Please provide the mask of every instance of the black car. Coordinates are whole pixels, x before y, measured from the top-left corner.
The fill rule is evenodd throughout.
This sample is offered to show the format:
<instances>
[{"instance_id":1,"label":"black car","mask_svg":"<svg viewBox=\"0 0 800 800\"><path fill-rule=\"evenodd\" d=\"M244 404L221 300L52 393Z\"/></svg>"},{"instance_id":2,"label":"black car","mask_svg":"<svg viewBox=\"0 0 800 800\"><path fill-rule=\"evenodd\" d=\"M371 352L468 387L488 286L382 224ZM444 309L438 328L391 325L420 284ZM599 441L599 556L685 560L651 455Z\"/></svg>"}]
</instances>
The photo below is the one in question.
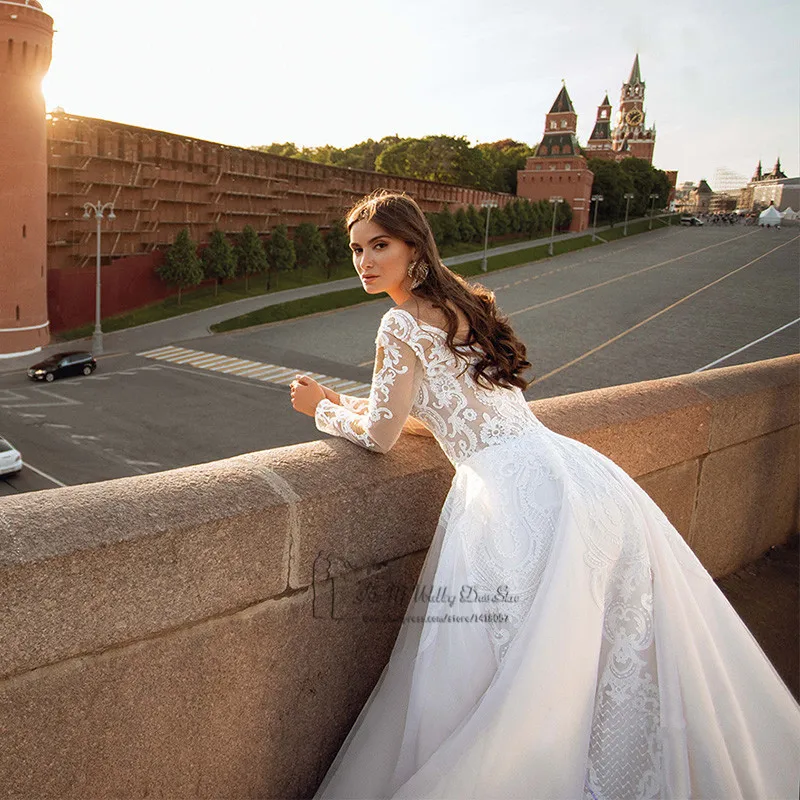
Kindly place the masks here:
<instances>
[{"instance_id":1,"label":"black car","mask_svg":"<svg viewBox=\"0 0 800 800\"><path fill-rule=\"evenodd\" d=\"M89 375L96 369L97 363L91 353L84 351L68 351L54 354L46 359L30 367L26 373L31 380L44 380L49 382L57 378L80 374Z\"/></svg>"}]
</instances>

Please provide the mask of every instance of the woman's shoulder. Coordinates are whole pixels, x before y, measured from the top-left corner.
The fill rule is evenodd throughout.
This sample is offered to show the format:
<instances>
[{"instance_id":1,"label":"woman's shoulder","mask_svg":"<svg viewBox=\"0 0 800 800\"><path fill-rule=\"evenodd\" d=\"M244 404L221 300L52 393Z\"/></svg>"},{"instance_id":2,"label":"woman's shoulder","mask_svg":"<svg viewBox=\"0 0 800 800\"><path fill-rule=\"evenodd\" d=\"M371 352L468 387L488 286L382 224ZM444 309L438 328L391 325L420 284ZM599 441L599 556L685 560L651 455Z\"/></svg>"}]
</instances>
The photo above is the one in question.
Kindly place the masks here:
<instances>
[{"instance_id":1,"label":"woman's shoulder","mask_svg":"<svg viewBox=\"0 0 800 800\"><path fill-rule=\"evenodd\" d=\"M409 315L417 322L433 326L441 330L447 330L448 324L447 318L442 310L436 307L429 301L412 296L411 298L402 304L395 306L393 310L399 311ZM458 320L458 326L456 340L466 339L469 329L469 325L465 313L450 302L446 301L449 308L455 313Z\"/></svg>"}]
</instances>

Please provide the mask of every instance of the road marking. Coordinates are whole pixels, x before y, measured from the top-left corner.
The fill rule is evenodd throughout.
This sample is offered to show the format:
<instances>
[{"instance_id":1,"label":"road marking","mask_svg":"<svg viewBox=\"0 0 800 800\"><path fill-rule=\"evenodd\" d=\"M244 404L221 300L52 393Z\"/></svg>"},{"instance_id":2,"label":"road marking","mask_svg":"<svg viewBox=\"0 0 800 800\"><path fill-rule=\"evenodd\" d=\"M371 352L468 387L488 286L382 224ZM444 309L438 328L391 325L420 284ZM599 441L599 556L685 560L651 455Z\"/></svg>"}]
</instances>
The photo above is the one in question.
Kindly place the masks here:
<instances>
[{"instance_id":1,"label":"road marking","mask_svg":"<svg viewBox=\"0 0 800 800\"><path fill-rule=\"evenodd\" d=\"M0 407L7 408L25 407L29 408L36 407L46 407L70 405L81 405L83 402L60 396L54 393L39 389L33 389L32 392L37 392L43 395L56 398L59 402L35 402L27 401L14 403L4 402L0 396ZM21 398L25 401L26 395L16 395L16 397Z\"/></svg>"},{"instance_id":2,"label":"road marking","mask_svg":"<svg viewBox=\"0 0 800 800\"><path fill-rule=\"evenodd\" d=\"M787 328L800 322L800 317L790 322L743 346L723 356L708 364L693 371L698 372L708 369L747 349Z\"/></svg>"},{"instance_id":3,"label":"road marking","mask_svg":"<svg viewBox=\"0 0 800 800\"><path fill-rule=\"evenodd\" d=\"M42 471L33 466L29 463L23 460L23 466L29 469L60 487L65 487L69 485L62 482Z\"/></svg>"},{"instance_id":4,"label":"road marking","mask_svg":"<svg viewBox=\"0 0 800 800\"><path fill-rule=\"evenodd\" d=\"M71 439L83 439L95 441L98 441L100 437L92 435L71 434Z\"/></svg>"},{"instance_id":5,"label":"road marking","mask_svg":"<svg viewBox=\"0 0 800 800\"><path fill-rule=\"evenodd\" d=\"M796 236L788 241L775 247L752 260L687 295L646 318L638 323L579 356L534 380L531 385L537 384L596 353L629 334L635 330L700 293L757 262L776 251L798 240L800 236Z\"/></svg>"},{"instance_id":6,"label":"road marking","mask_svg":"<svg viewBox=\"0 0 800 800\"><path fill-rule=\"evenodd\" d=\"M754 231L734 238L725 240L665 261L591 285L575 291L508 313L507 317L511 317L552 304L613 283L619 281L642 274L648 271L664 266L705 251L754 234Z\"/></svg>"},{"instance_id":7,"label":"road marking","mask_svg":"<svg viewBox=\"0 0 800 800\"><path fill-rule=\"evenodd\" d=\"M498 286L493 288L494 292L507 289L519 284L526 283L570 269L614 257L635 247L635 245L630 245L627 247L621 248L610 253L606 252L601 255L588 259L569 264L524 278L511 283ZM534 266L536 262L519 265L517 266Z\"/></svg>"},{"instance_id":8,"label":"road marking","mask_svg":"<svg viewBox=\"0 0 800 800\"><path fill-rule=\"evenodd\" d=\"M281 365L260 362L170 345L136 353L138 356L154 359L164 363L185 364L194 368L223 373L281 386L289 385L297 374L304 374L327 386L349 386L347 393L357 397L368 397L371 385L366 383L344 379Z\"/></svg>"}]
</instances>

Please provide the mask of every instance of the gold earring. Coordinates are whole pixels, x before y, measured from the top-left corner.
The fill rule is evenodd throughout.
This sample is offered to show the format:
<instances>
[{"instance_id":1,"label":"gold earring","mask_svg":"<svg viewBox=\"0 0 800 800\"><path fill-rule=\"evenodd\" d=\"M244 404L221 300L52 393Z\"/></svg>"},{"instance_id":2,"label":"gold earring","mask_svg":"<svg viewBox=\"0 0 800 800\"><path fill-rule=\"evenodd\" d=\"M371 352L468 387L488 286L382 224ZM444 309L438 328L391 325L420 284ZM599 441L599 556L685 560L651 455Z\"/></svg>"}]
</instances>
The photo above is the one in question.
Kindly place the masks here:
<instances>
[{"instance_id":1,"label":"gold earring","mask_svg":"<svg viewBox=\"0 0 800 800\"><path fill-rule=\"evenodd\" d=\"M414 260L409 265L407 272L408 276L412 279L411 289L416 288L424 282L429 272L429 265L423 260Z\"/></svg>"}]
</instances>

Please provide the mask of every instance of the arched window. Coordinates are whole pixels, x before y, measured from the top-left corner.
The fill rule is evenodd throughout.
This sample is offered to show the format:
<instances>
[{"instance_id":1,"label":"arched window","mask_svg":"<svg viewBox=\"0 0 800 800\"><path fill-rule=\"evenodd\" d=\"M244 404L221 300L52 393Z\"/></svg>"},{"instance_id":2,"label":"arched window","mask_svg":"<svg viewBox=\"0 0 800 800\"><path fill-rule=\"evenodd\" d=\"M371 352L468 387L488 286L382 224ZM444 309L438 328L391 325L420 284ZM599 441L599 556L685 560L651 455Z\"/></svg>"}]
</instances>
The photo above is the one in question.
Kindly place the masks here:
<instances>
[{"instance_id":1,"label":"arched window","mask_svg":"<svg viewBox=\"0 0 800 800\"><path fill-rule=\"evenodd\" d=\"M557 124L555 121L551 121L550 123L550 127L551 129L555 129L557 128Z\"/></svg>"},{"instance_id":2,"label":"arched window","mask_svg":"<svg viewBox=\"0 0 800 800\"><path fill-rule=\"evenodd\" d=\"M7 58L9 63L13 60L14 45L14 40L10 38L7 43Z\"/></svg>"},{"instance_id":3,"label":"arched window","mask_svg":"<svg viewBox=\"0 0 800 800\"><path fill-rule=\"evenodd\" d=\"M22 64L23 68L26 66L27 58L28 42L23 40L22 47Z\"/></svg>"},{"instance_id":4,"label":"arched window","mask_svg":"<svg viewBox=\"0 0 800 800\"><path fill-rule=\"evenodd\" d=\"M16 305L16 320L19 321L20 319L20 309L19 305Z\"/></svg>"},{"instance_id":5,"label":"arched window","mask_svg":"<svg viewBox=\"0 0 800 800\"><path fill-rule=\"evenodd\" d=\"M566 120L562 120L561 123L561 128L563 129L567 127L567 122Z\"/></svg>"},{"instance_id":6,"label":"arched window","mask_svg":"<svg viewBox=\"0 0 800 800\"><path fill-rule=\"evenodd\" d=\"M22 229L22 237L25 238L26 238L26 226L27 225L23 224Z\"/></svg>"}]
</instances>

